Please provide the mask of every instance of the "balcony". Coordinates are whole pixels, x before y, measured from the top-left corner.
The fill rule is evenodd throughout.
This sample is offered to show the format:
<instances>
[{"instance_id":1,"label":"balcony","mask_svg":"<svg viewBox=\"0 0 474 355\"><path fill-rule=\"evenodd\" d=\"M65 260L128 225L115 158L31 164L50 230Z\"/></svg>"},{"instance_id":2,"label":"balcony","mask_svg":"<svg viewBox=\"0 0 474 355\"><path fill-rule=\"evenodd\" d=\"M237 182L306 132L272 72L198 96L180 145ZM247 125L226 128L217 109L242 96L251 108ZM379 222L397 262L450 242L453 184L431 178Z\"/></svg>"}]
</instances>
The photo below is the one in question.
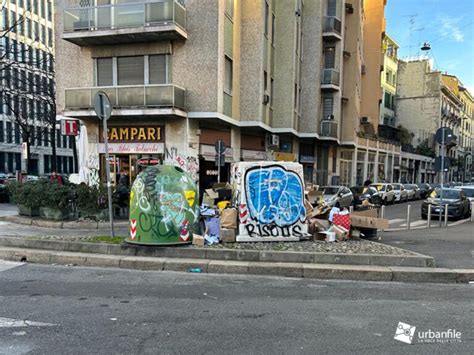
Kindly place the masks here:
<instances>
[{"instance_id":1,"label":"balcony","mask_svg":"<svg viewBox=\"0 0 474 355\"><path fill-rule=\"evenodd\" d=\"M340 74L338 70L334 69L323 69L321 79L321 90L330 91L338 91L340 88Z\"/></svg>"},{"instance_id":2,"label":"balcony","mask_svg":"<svg viewBox=\"0 0 474 355\"><path fill-rule=\"evenodd\" d=\"M163 85L141 85L125 86L103 87L73 88L65 90L65 115L71 117L85 118L90 117L96 117L93 107L94 103L94 96L97 91L104 91L108 96L113 107L112 116L136 116L149 115L153 116L162 115L169 115L186 116L185 95L185 89L171 84Z\"/></svg>"},{"instance_id":3,"label":"balcony","mask_svg":"<svg viewBox=\"0 0 474 355\"><path fill-rule=\"evenodd\" d=\"M341 21L337 18L333 16L326 16L325 18L324 16L323 31L323 38L332 41L341 40L342 38L341 33L342 25Z\"/></svg>"},{"instance_id":4,"label":"balcony","mask_svg":"<svg viewBox=\"0 0 474 355\"><path fill-rule=\"evenodd\" d=\"M187 39L186 26L186 9L175 0L162 0L143 3L131 3L85 7L69 7L64 10L63 39L80 46L104 45L182 39Z\"/></svg>"},{"instance_id":5,"label":"balcony","mask_svg":"<svg viewBox=\"0 0 474 355\"><path fill-rule=\"evenodd\" d=\"M325 137L337 139L338 137L338 123L332 120L322 120L321 123L320 137L322 138Z\"/></svg>"},{"instance_id":6,"label":"balcony","mask_svg":"<svg viewBox=\"0 0 474 355\"><path fill-rule=\"evenodd\" d=\"M378 136L383 139L388 140L392 142L400 143L401 142L400 138L401 130L395 127L388 125L380 125L379 123L378 128Z\"/></svg>"}]
</instances>

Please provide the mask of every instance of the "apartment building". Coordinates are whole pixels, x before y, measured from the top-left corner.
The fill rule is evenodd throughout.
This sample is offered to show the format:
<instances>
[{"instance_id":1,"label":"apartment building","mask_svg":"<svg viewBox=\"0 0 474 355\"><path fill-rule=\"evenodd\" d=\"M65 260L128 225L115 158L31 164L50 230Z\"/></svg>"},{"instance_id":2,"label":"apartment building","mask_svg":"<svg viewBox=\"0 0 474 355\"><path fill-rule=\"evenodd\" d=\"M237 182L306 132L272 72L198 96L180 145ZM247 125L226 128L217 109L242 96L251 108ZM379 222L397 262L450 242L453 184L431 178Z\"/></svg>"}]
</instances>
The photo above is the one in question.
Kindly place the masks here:
<instances>
[{"instance_id":1,"label":"apartment building","mask_svg":"<svg viewBox=\"0 0 474 355\"><path fill-rule=\"evenodd\" d=\"M343 58L344 67L342 105L342 137L339 158L341 183L348 185L360 185L367 179L375 182L386 181L399 181L400 157L400 145L397 139L388 139L381 137L379 124L380 104L382 98L381 85L381 70L383 54L383 46L382 39L385 32L384 8L387 1L370 0L362 2L354 0L345 2L346 11L345 16L345 30Z\"/></svg>"},{"instance_id":2,"label":"apartment building","mask_svg":"<svg viewBox=\"0 0 474 355\"><path fill-rule=\"evenodd\" d=\"M421 145L433 149L438 156L440 153L439 145L434 143L434 134L439 127L448 127L452 129L455 137L446 148L446 156L450 158L451 166L446 176L447 180L458 180L461 169L459 165L460 149L460 137L463 122L461 111L463 107L459 92L459 82L455 77L432 70L429 59L422 59L410 61L399 61L397 87L398 92L397 103L397 116L400 123L413 133L413 144L415 148Z\"/></svg>"},{"instance_id":3,"label":"apartment building","mask_svg":"<svg viewBox=\"0 0 474 355\"><path fill-rule=\"evenodd\" d=\"M472 95L464 86L460 85L459 87L460 97L462 104L462 118L461 137L460 142L462 151L461 156L463 160L461 163L463 168L460 178L464 181L471 181L474 176L473 156L474 152L474 117L473 113L474 105L474 99Z\"/></svg>"},{"instance_id":4,"label":"apartment building","mask_svg":"<svg viewBox=\"0 0 474 355\"><path fill-rule=\"evenodd\" d=\"M342 183L349 185L356 184L355 156L365 156L358 180L392 179L389 174L380 174L386 164L396 165L397 145L361 137L357 134L367 122L360 118L369 114L363 112L362 76L369 74L380 88L380 63L364 68L365 58L374 55L381 61L381 28L376 45L379 51L363 53L363 27L366 20L361 1L253 0L148 1L139 3L109 0L99 2L83 0L62 2L57 0L58 101L62 115L80 119L87 131L89 168L105 176L104 147L100 125L92 108L94 95L99 89L108 93L114 108L108 124L113 177L122 172L129 175L131 181L148 162L173 162L195 174L201 189L216 180L214 143L221 138L226 145L226 162L221 172L223 181L229 177L231 162L267 160L299 161L304 167L305 180L323 185ZM368 107L377 127L380 104L377 97ZM359 35L349 41L345 38L353 35L345 23L357 17L353 25ZM366 0L364 6L376 1L383 19L384 1ZM352 56L346 48L350 45L357 49ZM345 80L351 81L351 94L346 86ZM380 163L370 162L375 156Z\"/></svg>"},{"instance_id":5,"label":"apartment building","mask_svg":"<svg viewBox=\"0 0 474 355\"><path fill-rule=\"evenodd\" d=\"M41 87L54 86L54 23L53 19L54 7L52 0L6 0L1 3L0 32L0 54L2 65L0 72L0 84L2 88L0 95L0 172L13 174L17 171L27 171L32 175L41 175L51 172L52 166L52 151L50 133L45 130L44 121L48 108L44 100L39 99ZM68 137L62 137L58 126L56 133L56 143L57 151L56 170L61 173L70 173L74 170L72 147L74 141ZM26 140L25 135L29 135L30 149L30 163L27 168L26 161L22 155L22 143Z\"/></svg>"},{"instance_id":6,"label":"apartment building","mask_svg":"<svg viewBox=\"0 0 474 355\"><path fill-rule=\"evenodd\" d=\"M399 46L392 37L385 34L383 40L383 62L382 66L383 70L381 76L382 98L380 113L379 124L392 127L396 127L395 101L396 99L396 78L398 67L398 59L397 54Z\"/></svg>"}]
</instances>

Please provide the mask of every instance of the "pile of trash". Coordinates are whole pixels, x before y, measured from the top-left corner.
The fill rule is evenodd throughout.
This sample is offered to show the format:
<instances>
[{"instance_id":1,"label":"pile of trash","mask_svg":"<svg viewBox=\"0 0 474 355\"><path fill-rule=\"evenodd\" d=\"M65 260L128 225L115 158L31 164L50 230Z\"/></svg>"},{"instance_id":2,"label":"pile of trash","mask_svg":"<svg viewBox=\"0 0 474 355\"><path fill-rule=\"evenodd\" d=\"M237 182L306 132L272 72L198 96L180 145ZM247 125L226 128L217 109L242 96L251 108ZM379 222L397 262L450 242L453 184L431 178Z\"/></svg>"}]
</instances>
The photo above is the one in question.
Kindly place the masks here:
<instances>
[{"instance_id":1,"label":"pile of trash","mask_svg":"<svg viewBox=\"0 0 474 355\"><path fill-rule=\"evenodd\" d=\"M377 230L388 229L388 220L380 218L380 210L377 205L370 204L366 199L356 210L352 209L332 207L325 203L322 192L318 191L318 187L309 185L305 192L305 203L307 222L309 225L309 233L313 241L326 241L330 242L341 241L356 237L372 237L377 235Z\"/></svg>"},{"instance_id":2,"label":"pile of trash","mask_svg":"<svg viewBox=\"0 0 474 355\"><path fill-rule=\"evenodd\" d=\"M212 189L206 189L203 196L200 208L201 224L201 231L204 231L203 235L193 234L193 244L199 246L218 244L219 242L226 243L232 243L236 242L236 231L238 227L238 220L237 222L238 213L237 209L231 205L232 197L232 187L227 183L213 184Z\"/></svg>"}]
</instances>

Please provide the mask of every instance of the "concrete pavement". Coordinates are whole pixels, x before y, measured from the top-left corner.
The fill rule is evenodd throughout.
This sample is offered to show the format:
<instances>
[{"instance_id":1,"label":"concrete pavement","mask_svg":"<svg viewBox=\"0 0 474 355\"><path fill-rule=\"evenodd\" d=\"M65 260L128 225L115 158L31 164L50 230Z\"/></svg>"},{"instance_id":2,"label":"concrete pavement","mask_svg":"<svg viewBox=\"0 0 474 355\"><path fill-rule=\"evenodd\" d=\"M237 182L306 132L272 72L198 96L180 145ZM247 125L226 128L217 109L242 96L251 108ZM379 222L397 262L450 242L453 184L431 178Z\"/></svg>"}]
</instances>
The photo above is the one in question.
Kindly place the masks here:
<instances>
[{"instance_id":1,"label":"concrete pavement","mask_svg":"<svg viewBox=\"0 0 474 355\"><path fill-rule=\"evenodd\" d=\"M248 354L252 353L267 354L375 354L438 353L467 354L472 352L472 289L472 285L451 285L325 281L271 277L145 272L125 270L28 265L10 268L0 273L0 319L0 354L155 354L159 353L174 354ZM393 339L399 321L416 327L416 332L455 330L461 332L460 343L422 343L416 334L412 346ZM24 324L27 319L30 326L12 327L11 324Z\"/></svg>"}]
</instances>

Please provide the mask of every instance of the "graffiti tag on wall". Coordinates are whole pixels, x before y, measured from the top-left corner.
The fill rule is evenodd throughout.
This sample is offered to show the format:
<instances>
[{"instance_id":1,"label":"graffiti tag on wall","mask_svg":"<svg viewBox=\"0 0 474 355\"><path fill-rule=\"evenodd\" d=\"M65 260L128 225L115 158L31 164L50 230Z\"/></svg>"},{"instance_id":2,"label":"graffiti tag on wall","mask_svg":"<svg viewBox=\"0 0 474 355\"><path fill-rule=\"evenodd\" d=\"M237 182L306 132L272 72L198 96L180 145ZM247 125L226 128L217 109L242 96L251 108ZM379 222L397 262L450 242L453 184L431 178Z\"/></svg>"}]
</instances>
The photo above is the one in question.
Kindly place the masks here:
<instances>
[{"instance_id":1,"label":"graffiti tag on wall","mask_svg":"<svg viewBox=\"0 0 474 355\"><path fill-rule=\"evenodd\" d=\"M261 163L257 166L247 163L239 163L233 172L233 178L241 181L239 182L233 181L233 185L240 189L239 200L239 212L240 220L238 241L260 240L297 240L307 234L307 226L304 222L306 214L304 206L304 186L302 176L302 169L299 163Z\"/></svg>"},{"instance_id":2,"label":"graffiti tag on wall","mask_svg":"<svg viewBox=\"0 0 474 355\"><path fill-rule=\"evenodd\" d=\"M168 164L177 166L186 171L194 182L197 183L199 179L199 164L197 158L194 156L190 156L186 157L179 153L177 148L172 146L173 147L165 147L165 163Z\"/></svg>"}]
</instances>

